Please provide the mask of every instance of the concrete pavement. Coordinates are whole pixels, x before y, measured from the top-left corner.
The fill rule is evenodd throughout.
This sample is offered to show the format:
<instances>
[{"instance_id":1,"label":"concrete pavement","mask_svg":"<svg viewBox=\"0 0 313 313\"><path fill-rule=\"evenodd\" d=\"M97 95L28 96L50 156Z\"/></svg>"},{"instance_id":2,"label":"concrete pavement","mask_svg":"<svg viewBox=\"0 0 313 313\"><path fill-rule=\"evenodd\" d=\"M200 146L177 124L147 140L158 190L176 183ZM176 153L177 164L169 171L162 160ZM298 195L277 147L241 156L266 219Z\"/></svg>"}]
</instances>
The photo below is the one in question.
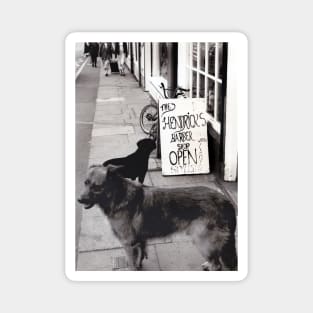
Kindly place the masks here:
<instances>
[{"instance_id":1,"label":"concrete pavement","mask_svg":"<svg viewBox=\"0 0 313 313\"><path fill-rule=\"evenodd\" d=\"M81 183L84 180L88 166L88 161L90 148L89 143L90 142L95 110L96 101L99 79L99 69L92 68L89 60L82 70L79 76L76 80L76 114L75 118L76 122L76 164L76 200L82 190L83 186ZM76 253L77 253L81 221L81 207L75 200L76 210Z\"/></svg>"},{"instance_id":2,"label":"concrete pavement","mask_svg":"<svg viewBox=\"0 0 313 313\"><path fill-rule=\"evenodd\" d=\"M123 77L115 73L106 78L101 70L96 103L96 107L90 144L89 165L102 163L106 159L125 156L135 151L137 141L146 137L139 125L139 117L142 107L150 102L149 94L138 87L138 83L129 72ZM89 210L82 209L82 220L79 240L77 270L127 270L126 255L119 242L112 233L109 222L97 206ZM201 270L200 265L205 261L186 234L176 234L167 238L155 239L148 242L148 252L149 258L143 262L143 270ZM163 177L161 173L161 161L156 159L156 150L152 153L149 163L149 169L144 182L146 185L163 186L182 186L205 185L223 192L221 184L217 183L213 174Z\"/></svg>"}]
</instances>

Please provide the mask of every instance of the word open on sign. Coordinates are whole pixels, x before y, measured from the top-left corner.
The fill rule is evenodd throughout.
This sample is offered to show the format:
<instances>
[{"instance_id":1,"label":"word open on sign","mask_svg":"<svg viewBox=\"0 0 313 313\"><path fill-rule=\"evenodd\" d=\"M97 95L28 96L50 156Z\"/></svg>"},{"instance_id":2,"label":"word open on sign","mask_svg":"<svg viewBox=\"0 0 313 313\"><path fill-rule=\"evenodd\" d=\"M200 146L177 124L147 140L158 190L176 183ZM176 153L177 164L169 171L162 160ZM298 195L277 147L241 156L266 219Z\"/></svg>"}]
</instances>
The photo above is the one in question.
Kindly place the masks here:
<instances>
[{"instance_id":1,"label":"word open on sign","mask_svg":"<svg viewBox=\"0 0 313 313\"><path fill-rule=\"evenodd\" d=\"M194 174L209 173L209 159L207 133L207 125L205 109L206 109L204 99L196 98L189 99L187 98L181 98L179 99L162 99L159 103L159 116L161 144L162 172L163 175L175 175Z\"/></svg>"}]
</instances>

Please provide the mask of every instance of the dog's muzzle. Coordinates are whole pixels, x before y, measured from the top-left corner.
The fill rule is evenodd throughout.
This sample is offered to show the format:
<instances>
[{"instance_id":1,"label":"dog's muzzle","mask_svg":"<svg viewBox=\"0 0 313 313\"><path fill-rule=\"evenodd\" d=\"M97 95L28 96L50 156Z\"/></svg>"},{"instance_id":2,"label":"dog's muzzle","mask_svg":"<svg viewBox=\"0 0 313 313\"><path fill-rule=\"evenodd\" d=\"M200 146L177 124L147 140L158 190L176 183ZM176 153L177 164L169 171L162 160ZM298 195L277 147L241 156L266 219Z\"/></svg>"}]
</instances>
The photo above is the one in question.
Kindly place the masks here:
<instances>
[{"instance_id":1,"label":"dog's muzzle","mask_svg":"<svg viewBox=\"0 0 313 313\"><path fill-rule=\"evenodd\" d=\"M93 203L92 203L88 200L90 199L81 198L80 197L77 201L82 204L83 204L85 209L89 209L95 204Z\"/></svg>"}]
</instances>

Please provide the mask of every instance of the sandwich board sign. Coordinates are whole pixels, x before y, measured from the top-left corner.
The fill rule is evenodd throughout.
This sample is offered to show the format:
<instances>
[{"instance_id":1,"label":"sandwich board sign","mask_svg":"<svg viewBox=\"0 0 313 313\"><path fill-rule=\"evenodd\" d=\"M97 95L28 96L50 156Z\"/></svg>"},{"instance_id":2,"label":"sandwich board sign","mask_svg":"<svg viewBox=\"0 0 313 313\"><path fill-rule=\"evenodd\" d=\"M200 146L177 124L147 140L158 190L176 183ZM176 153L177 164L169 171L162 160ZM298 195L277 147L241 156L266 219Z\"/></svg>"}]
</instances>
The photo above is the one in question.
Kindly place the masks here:
<instances>
[{"instance_id":1,"label":"sandwich board sign","mask_svg":"<svg viewBox=\"0 0 313 313\"><path fill-rule=\"evenodd\" d=\"M161 150L162 168L162 175L168 175L204 174L209 172L209 157L207 133L206 105L203 98L180 98L176 99L159 99L159 114Z\"/></svg>"}]
</instances>

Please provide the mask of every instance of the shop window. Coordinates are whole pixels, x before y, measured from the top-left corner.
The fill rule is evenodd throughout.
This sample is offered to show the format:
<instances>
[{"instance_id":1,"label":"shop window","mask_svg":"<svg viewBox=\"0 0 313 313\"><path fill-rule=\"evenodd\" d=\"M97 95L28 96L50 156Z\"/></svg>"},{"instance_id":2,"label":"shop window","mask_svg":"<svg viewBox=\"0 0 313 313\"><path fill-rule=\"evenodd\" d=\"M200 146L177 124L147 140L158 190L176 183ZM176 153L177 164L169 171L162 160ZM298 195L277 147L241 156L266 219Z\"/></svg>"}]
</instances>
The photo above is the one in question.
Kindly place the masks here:
<instances>
[{"instance_id":1,"label":"shop window","mask_svg":"<svg viewBox=\"0 0 313 313\"><path fill-rule=\"evenodd\" d=\"M197 83L197 73L198 72L194 71L192 73L192 96L193 98L197 97L197 87L196 89Z\"/></svg>"},{"instance_id":2,"label":"shop window","mask_svg":"<svg viewBox=\"0 0 313 313\"><path fill-rule=\"evenodd\" d=\"M195 69L197 67L198 59L198 45L197 43L193 43L192 46L192 65Z\"/></svg>"},{"instance_id":3,"label":"shop window","mask_svg":"<svg viewBox=\"0 0 313 313\"><path fill-rule=\"evenodd\" d=\"M204 98L205 96L205 76L201 74L199 74L199 96L200 98Z\"/></svg>"},{"instance_id":4,"label":"shop window","mask_svg":"<svg viewBox=\"0 0 313 313\"><path fill-rule=\"evenodd\" d=\"M213 116L214 116L214 110L215 96L214 92L215 88L215 82L212 80L208 78L207 79L207 87L208 85L207 92L207 112Z\"/></svg>"},{"instance_id":5,"label":"shop window","mask_svg":"<svg viewBox=\"0 0 313 313\"><path fill-rule=\"evenodd\" d=\"M160 43L160 75L167 80L168 78L168 50L167 43Z\"/></svg>"},{"instance_id":6,"label":"shop window","mask_svg":"<svg viewBox=\"0 0 313 313\"><path fill-rule=\"evenodd\" d=\"M187 67L190 72L191 97L197 97L204 98L206 102L207 111L210 117L210 123L219 135L221 129L223 98L222 94L223 74L223 51L224 43L209 42L211 43L192 43L190 46L190 54L189 63Z\"/></svg>"},{"instance_id":7,"label":"shop window","mask_svg":"<svg viewBox=\"0 0 313 313\"><path fill-rule=\"evenodd\" d=\"M214 43L208 43L208 57L209 63L208 61L209 68L208 70L209 74L214 75L215 75L215 52L216 44Z\"/></svg>"},{"instance_id":8,"label":"shop window","mask_svg":"<svg viewBox=\"0 0 313 313\"><path fill-rule=\"evenodd\" d=\"M205 43L200 43L199 58L200 66L200 70L204 72L205 72Z\"/></svg>"}]
</instances>

